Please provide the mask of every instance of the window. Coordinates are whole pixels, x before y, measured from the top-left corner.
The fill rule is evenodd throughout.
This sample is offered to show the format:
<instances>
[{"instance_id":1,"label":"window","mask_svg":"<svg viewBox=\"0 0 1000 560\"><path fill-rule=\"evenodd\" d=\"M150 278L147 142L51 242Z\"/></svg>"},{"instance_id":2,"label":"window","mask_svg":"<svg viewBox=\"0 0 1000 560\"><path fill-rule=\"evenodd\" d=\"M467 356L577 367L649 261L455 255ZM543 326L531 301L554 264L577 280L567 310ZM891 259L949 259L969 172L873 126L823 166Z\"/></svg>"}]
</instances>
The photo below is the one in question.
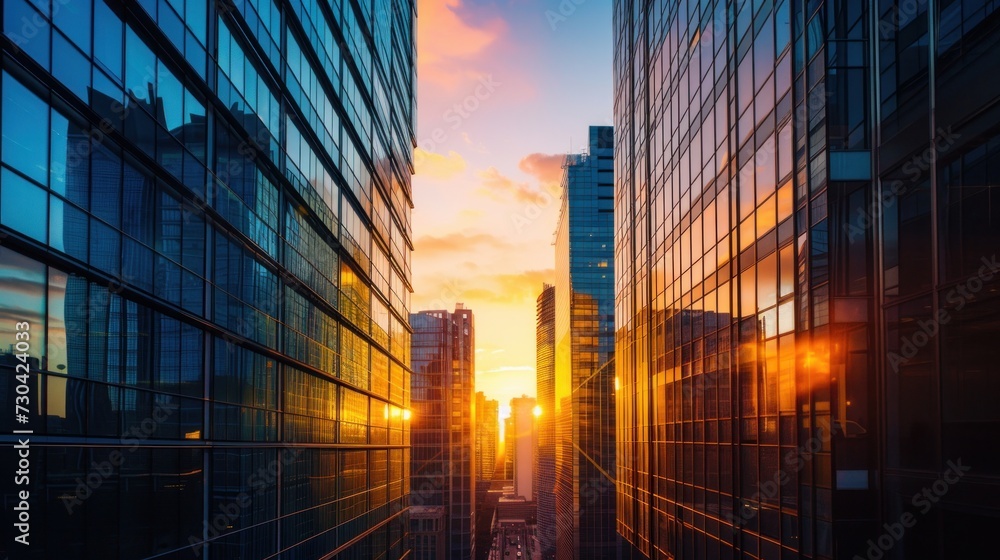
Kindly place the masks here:
<instances>
[{"instance_id":1,"label":"window","mask_svg":"<svg viewBox=\"0 0 1000 560\"><path fill-rule=\"evenodd\" d=\"M5 286L5 290L0 291L0 308L4 309L7 316L29 323L29 356L41 360L45 347L45 333L44 328L46 280L45 266L38 262L4 247L0 247L0 285ZM0 321L0 338L12 345L15 340L15 322L11 320ZM8 179L4 178L4 185L6 189Z\"/></svg>"},{"instance_id":2,"label":"window","mask_svg":"<svg viewBox=\"0 0 1000 560\"><path fill-rule=\"evenodd\" d=\"M8 169L3 169L0 173L0 217L0 223L20 233L31 237L43 243L47 242L47 220L48 216L46 191Z\"/></svg>"},{"instance_id":3,"label":"window","mask_svg":"<svg viewBox=\"0 0 1000 560\"><path fill-rule=\"evenodd\" d=\"M123 76L122 70L123 58L123 23L105 3L99 0L95 3L94 18L96 28L101 30L101 37L94 45L94 53L96 62L120 82Z\"/></svg>"},{"instance_id":4,"label":"window","mask_svg":"<svg viewBox=\"0 0 1000 560\"><path fill-rule=\"evenodd\" d=\"M20 171L43 186L47 184L49 171L48 158L49 151L48 140L48 106L44 101L32 93L12 76L4 71L2 82L3 93L2 100L2 146L3 162Z\"/></svg>"},{"instance_id":5,"label":"window","mask_svg":"<svg viewBox=\"0 0 1000 560\"><path fill-rule=\"evenodd\" d=\"M74 0L70 2L53 2L52 17L53 23L58 27L84 52L90 53L92 24L91 23L91 0ZM104 2L98 0L99 5Z\"/></svg>"},{"instance_id":6,"label":"window","mask_svg":"<svg viewBox=\"0 0 1000 560\"><path fill-rule=\"evenodd\" d=\"M33 2L26 0L7 0L3 3L5 34L11 41L27 53L44 68L49 68L49 51L51 28L47 24L35 27L36 34L30 37L23 35L24 30L24 21L44 21L41 16L32 6Z\"/></svg>"}]
</instances>

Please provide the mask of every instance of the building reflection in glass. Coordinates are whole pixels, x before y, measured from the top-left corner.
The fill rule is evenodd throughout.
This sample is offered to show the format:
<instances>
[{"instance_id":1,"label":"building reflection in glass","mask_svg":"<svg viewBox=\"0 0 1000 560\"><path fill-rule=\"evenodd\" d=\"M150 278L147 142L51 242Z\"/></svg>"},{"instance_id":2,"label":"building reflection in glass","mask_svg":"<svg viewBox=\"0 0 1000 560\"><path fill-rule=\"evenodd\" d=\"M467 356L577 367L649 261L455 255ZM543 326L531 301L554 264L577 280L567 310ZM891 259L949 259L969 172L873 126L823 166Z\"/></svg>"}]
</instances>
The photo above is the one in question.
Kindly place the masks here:
<instances>
[{"instance_id":1,"label":"building reflection in glass","mask_svg":"<svg viewBox=\"0 0 1000 560\"><path fill-rule=\"evenodd\" d=\"M988 536L1000 513L988 500L1000 460L986 441L996 440L997 414L986 411L984 395L995 393L985 333L997 333L1000 300L986 276L1000 237L993 196L998 181L992 161L996 136L998 86L971 87L972 81L997 63L998 13L980 3L927 6L776 2L772 4L704 2L678 10L669 2L615 3L616 67L616 225L618 417L618 531L647 558L787 557L846 558L868 555L869 544L905 514L917 516L921 529L908 531L879 554L896 559L980 556L993 548ZM983 478L965 478L927 513L913 506L912 497L936 482L959 456Z\"/></svg>"}]
</instances>

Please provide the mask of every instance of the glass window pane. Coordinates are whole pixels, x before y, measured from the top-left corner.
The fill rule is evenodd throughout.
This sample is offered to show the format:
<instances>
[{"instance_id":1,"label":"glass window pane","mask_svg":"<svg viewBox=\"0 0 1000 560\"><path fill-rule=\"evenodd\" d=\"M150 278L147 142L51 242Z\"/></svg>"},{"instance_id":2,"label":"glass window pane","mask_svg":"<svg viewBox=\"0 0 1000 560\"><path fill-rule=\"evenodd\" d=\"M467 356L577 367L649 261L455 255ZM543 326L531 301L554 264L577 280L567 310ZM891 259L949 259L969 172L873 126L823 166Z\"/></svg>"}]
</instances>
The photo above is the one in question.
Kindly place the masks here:
<instances>
[{"instance_id":1,"label":"glass window pane","mask_svg":"<svg viewBox=\"0 0 1000 560\"><path fill-rule=\"evenodd\" d=\"M50 189L54 192L66 197L65 182L67 159L67 140L68 120L60 114L53 111L51 116L50 127L51 153L50 176Z\"/></svg>"},{"instance_id":2,"label":"glass window pane","mask_svg":"<svg viewBox=\"0 0 1000 560\"><path fill-rule=\"evenodd\" d=\"M91 38L91 10L92 0L74 0L70 1L58 1L52 3L52 17L55 24L75 43L83 50L88 53L90 52Z\"/></svg>"},{"instance_id":3,"label":"glass window pane","mask_svg":"<svg viewBox=\"0 0 1000 560\"><path fill-rule=\"evenodd\" d=\"M184 89L177 78L162 62L158 62L156 89L155 93L158 102L162 105L164 122L168 130L178 138L181 134L180 126L184 123L184 112L183 108L184 96Z\"/></svg>"},{"instance_id":4,"label":"glass window pane","mask_svg":"<svg viewBox=\"0 0 1000 560\"><path fill-rule=\"evenodd\" d=\"M94 147L91 157L91 179L90 183L91 201L91 210L94 215L117 227L120 223L122 160L117 152L102 144Z\"/></svg>"},{"instance_id":5,"label":"glass window pane","mask_svg":"<svg viewBox=\"0 0 1000 560\"><path fill-rule=\"evenodd\" d=\"M90 222L90 264L103 271L118 276L120 267L120 234L114 229L108 226L99 220L92 218Z\"/></svg>"},{"instance_id":6,"label":"glass window pane","mask_svg":"<svg viewBox=\"0 0 1000 560\"><path fill-rule=\"evenodd\" d=\"M186 23L194 33L201 43L206 43L207 22L206 7L204 2L193 0L189 0L186 4L184 14Z\"/></svg>"},{"instance_id":7,"label":"glass window pane","mask_svg":"<svg viewBox=\"0 0 1000 560\"><path fill-rule=\"evenodd\" d=\"M41 184L47 184L48 174L48 105L5 71L2 82L3 91L2 124L2 153L4 162L21 171Z\"/></svg>"},{"instance_id":8,"label":"glass window pane","mask_svg":"<svg viewBox=\"0 0 1000 560\"><path fill-rule=\"evenodd\" d=\"M86 377L86 331L87 311L86 300L88 287L86 280L79 276L71 275L55 270L50 270L48 290L49 295L48 306L48 342L47 355L48 369L64 374L79 377Z\"/></svg>"},{"instance_id":9,"label":"glass window pane","mask_svg":"<svg viewBox=\"0 0 1000 560\"><path fill-rule=\"evenodd\" d=\"M0 179L0 223L44 243L47 239L47 199L46 192L29 181L7 169L3 169Z\"/></svg>"},{"instance_id":10,"label":"glass window pane","mask_svg":"<svg viewBox=\"0 0 1000 560\"><path fill-rule=\"evenodd\" d=\"M81 99L87 101L89 96L88 92L90 87L91 65L88 59L61 34L55 33L53 39L53 75Z\"/></svg>"},{"instance_id":11,"label":"glass window pane","mask_svg":"<svg viewBox=\"0 0 1000 560\"><path fill-rule=\"evenodd\" d=\"M65 253L83 262L87 260L88 215L71 204L66 203L57 197L50 197L50 233L49 244L52 248Z\"/></svg>"},{"instance_id":12,"label":"glass window pane","mask_svg":"<svg viewBox=\"0 0 1000 560\"><path fill-rule=\"evenodd\" d=\"M24 21L34 21L36 17L41 21L41 16L31 5L27 0L5 0L3 4L4 18L4 33L18 47L23 50L45 68L49 68L49 57L50 29L48 25L28 27L24 25Z\"/></svg>"},{"instance_id":13,"label":"glass window pane","mask_svg":"<svg viewBox=\"0 0 1000 560\"><path fill-rule=\"evenodd\" d=\"M123 38L122 40L123 26L121 21L103 1L98 1L94 8L95 28L102 30L100 38L94 45L94 54L97 61L99 63L120 81L122 77Z\"/></svg>"},{"instance_id":14,"label":"glass window pane","mask_svg":"<svg viewBox=\"0 0 1000 560\"><path fill-rule=\"evenodd\" d=\"M153 100L149 99L149 89L155 81L156 60L151 50L136 34L129 26L126 33L126 89L137 98L151 103Z\"/></svg>"},{"instance_id":15,"label":"glass window pane","mask_svg":"<svg viewBox=\"0 0 1000 560\"><path fill-rule=\"evenodd\" d=\"M0 340L14 342L17 322L29 322L28 356L41 360L45 347L44 317L45 311L45 289L46 281L44 265L10 249L0 247L0 285L4 286L4 290L0 291L0 318ZM31 367L37 368L38 363Z\"/></svg>"}]
</instances>

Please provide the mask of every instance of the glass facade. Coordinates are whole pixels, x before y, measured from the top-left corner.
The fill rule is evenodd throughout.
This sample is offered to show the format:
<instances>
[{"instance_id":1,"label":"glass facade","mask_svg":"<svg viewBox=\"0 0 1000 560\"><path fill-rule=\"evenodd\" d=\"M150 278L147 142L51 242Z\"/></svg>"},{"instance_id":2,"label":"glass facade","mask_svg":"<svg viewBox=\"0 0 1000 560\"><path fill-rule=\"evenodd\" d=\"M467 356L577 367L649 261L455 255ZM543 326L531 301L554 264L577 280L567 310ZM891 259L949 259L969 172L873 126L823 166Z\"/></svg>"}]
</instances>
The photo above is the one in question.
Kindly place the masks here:
<instances>
[{"instance_id":1,"label":"glass facade","mask_svg":"<svg viewBox=\"0 0 1000 560\"><path fill-rule=\"evenodd\" d=\"M497 456L499 431L499 402L491 399L486 399L484 392L477 392L475 408L476 444L476 482L489 481L493 479Z\"/></svg>"},{"instance_id":2,"label":"glass facade","mask_svg":"<svg viewBox=\"0 0 1000 560\"><path fill-rule=\"evenodd\" d=\"M411 504L421 507L421 515L436 515L440 522L435 526L414 519L411 525L414 542L423 544L414 548L414 559L468 560L475 557L476 466L475 385L475 329L473 312L459 304L455 311L423 311L409 315L413 331L412 353L413 375L411 380L413 415L412 423ZM439 529L443 530L444 539L435 535Z\"/></svg>"},{"instance_id":3,"label":"glass facade","mask_svg":"<svg viewBox=\"0 0 1000 560\"><path fill-rule=\"evenodd\" d=\"M997 390L986 339L1000 330L1000 292L993 286L1000 235L996 190L1000 84L979 79L998 67L1000 14L996 2L686 1L615 1L616 224L618 413L618 531L648 558L940 558L985 556L993 547L988 530L1000 517L995 498L1000 457L994 451L999 421L986 403ZM898 522L917 529L893 533Z\"/></svg>"},{"instance_id":4,"label":"glass facade","mask_svg":"<svg viewBox=\"0 0 1000 560\"><path fill-rule=\"evenodd\" d=\"M475 502L476 506L475 526L476 554L473 560L487 560L490 552L493 537L491 527L499 495L491 499L490 492L494 479L498 477L497 463L499 448L499 401L486 398L485 392L476 392L475 417L476 464L475 476L476 484Z\"/></svg>"},{"instance_id":5,"label":"glass facade","mask_svg":"<svg viewBox=\"0 0 1000 560\"><path fill-rule=\"evenodd\" d=\"M563 181L562 207L556 234L556 268L554 333L555 349L554 413L556 424L555 472L556 516L556 557L561 559L616 558L614 474L615 470L613 369L614 341L613 163L614 133L612 127L594 127L589 128L589 153L567 156Z\"/></svg>"},{"instance_id":6,"label":"glass facade","mask_svg":"<svg viewBox=\"0 0 1000 560\"><path fill-rule=\"evenodd\" d=\"M0 74L0 372L0 404L14 410L18 365L30 365L30 418L26 426L4 417L0 463L14 464L12 429L31 428L31 546L15 555L27 558L401 558L406 554L409 498L409 365L410 223L414 96L414 7L407 1L240 0L234 3L169 0L128 2L10 0L3 2ZM14 353L15 323L30 323L31 351L23 358ZM0 488L9 503L18 489L8 480Z\"/></svg>"},{"instance_id":7,"label":"glass facade","mask_svg":"<svg viewBox=\"0 0 1000 560\"><path fill-rule=\"evenodd\" d=\"M556 444L555 429L555 286L545 285L536 302L536 372L537 402L542 411L538 419L538 444L535 488L537 497L537 529L540 560L554 560L556 543L555 448Z\"/></svg>"}]
</instances>

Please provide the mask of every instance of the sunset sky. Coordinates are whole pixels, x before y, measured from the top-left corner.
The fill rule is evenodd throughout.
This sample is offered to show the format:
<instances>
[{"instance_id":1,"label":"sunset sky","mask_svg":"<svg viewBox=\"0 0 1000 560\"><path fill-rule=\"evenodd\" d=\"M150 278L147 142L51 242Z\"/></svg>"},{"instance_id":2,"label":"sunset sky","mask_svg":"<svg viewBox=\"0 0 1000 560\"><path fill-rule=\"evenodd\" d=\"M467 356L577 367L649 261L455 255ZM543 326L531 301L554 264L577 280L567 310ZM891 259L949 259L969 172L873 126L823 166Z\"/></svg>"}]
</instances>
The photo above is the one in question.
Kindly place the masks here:
<instances>
[{"instance_id":1,"label":"sunset sky","mask_svg":"<svg viewBox=\"0 0 1000 560\"><path fill-rule=\"evenodd\" d=\"M612 116L611 3L601 0L418 0L418 119L413 224L415 251L413 258L414 291L411 310L452 309L457 301L474 311L476 328L476 388L506 407L513 396L535 395L535 302L544 282L554 282L553 234L558 214L562 154L583 149L589 125L610 125Z\"/></svg>"}]
</instances>

